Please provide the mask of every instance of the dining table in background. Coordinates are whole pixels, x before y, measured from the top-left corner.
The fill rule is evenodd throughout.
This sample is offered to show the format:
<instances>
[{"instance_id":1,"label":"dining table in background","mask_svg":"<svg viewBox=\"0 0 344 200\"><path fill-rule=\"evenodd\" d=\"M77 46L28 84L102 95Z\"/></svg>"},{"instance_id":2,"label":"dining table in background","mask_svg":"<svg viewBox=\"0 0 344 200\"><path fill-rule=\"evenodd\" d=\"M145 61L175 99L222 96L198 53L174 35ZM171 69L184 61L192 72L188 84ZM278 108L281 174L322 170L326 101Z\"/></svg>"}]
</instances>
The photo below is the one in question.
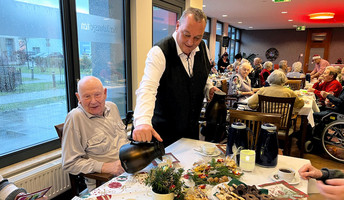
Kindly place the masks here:
<instances>
[{"instance_id":1,"label":"dining table in background","mask_svg":"<svg viewBox=\"0 0 344 200\"><path fill-rule=\"evenodd\" d=\"M152 199L152 193L149 187L145 186L142 174L149 171L154 167L153 163L137 173L133 174L124 173L120 176L116 177L92 191L87 198L74 197L73 200L87 200L96 199L97 196L106 195L111 195L115 199ZM173 165L177 168L181 167L185 169L185 171L192 168L194 163L200 161L209 161L213 158L217 158L218 157L206 156L199 151L203 145L209 143L204 141L184 138L182 138L169 146L165 149L166 153L172 153L178 162ZM270 168L261 167L256 165L252 172L244 172L243 176L239 180L249 185L257 185L274 182L273 179L273 174L281 167L286 167L294 169L297 172L299 168L305 164L310 163L310 161L306 159L298 158L288 156L278 155L278 163L276 167ZM293 186L306 194L311 191L315 191L313 182L310 189L310 184L312 181L301 179L297 173L299 183ZM207 185L207 194L210 199L214 199L212 192L213 186ZM221 154L217 155L223 158L225 155L217 149Z\"/></svg>"}]
</instances>

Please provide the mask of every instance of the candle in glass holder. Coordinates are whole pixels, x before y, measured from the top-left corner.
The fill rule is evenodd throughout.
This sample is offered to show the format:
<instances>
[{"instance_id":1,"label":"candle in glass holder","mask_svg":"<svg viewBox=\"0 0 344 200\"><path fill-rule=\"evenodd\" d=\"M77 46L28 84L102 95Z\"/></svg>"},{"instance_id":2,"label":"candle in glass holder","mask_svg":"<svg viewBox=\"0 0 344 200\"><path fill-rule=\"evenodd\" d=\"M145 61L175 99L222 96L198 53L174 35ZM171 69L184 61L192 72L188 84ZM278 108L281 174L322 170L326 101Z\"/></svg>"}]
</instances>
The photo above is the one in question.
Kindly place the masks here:
<instances>
[{"instance_id":1,"label":"candle in glass holder","mask_svg":"<svg viewBox=\"0 0 344 200\"><path fill-rule=\"evenodd\" d=\"M255 152L256 151L252 150L245 149L240 151L240 168L244 171L253 171L255 166Z\"/></svg>"}]
</instances>

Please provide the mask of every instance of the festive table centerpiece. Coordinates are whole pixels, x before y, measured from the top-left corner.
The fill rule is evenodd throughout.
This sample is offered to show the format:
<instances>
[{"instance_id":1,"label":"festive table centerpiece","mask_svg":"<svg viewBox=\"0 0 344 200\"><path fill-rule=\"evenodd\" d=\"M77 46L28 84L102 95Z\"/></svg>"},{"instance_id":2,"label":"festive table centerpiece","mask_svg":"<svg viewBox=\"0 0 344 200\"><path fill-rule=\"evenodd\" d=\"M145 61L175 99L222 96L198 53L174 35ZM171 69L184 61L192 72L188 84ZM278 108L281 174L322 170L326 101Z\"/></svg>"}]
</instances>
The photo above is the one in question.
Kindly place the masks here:
<instances>
[{"instance_id":1,"label":"festive table centerpiece","mask_svg":"<svg viewBox=\"0 0 344 200\"><path fill-rule=\"evenodd\" d=\"M176 169L174 167L167 165L163 165L165 166L157 166L159 167L153 169L148 173L148 177L145 180L145 184L152 187L152 191L155 193L160 194L168 194L172 193L172 195L170 195L176 199L184 199L184 195L182 191L182 189L184 186L184 182L181 180L182 174L185 171L182 168Z\"/></svg>"}]
</instances>

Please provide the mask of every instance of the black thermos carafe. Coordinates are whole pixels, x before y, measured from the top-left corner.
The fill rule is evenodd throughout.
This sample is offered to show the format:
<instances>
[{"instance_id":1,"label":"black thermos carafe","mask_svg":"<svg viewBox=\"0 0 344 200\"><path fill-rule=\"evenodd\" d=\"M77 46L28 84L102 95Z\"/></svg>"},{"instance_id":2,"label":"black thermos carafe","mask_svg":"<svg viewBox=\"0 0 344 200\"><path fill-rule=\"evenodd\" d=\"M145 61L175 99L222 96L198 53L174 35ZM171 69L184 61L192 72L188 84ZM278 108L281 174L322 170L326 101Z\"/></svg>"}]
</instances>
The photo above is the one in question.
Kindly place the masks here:
<instances>
[{"instance_id":1,"label":"black thermos carafe","mask_svg":"<svg viewBox=\"0 0 344 200\"><path fill-rule=\"evenodd\" d=\"M241 147L243 147L240 149L248 149L248 141L246 125L244 123L238 122L233 122L235 123L232 123L230 129L229 127L228 136L226 152L226 155L230 155L234 153ZM239 160L240 152L237 152L237 163Z\"/></svg>"},{"instance_id":2,"label":"black thermos carafe","mask_svg":"<svg viewBox=\"0 0 344 200\"><path fill-rule=\"evenodd\" d=\"M276 126L272 124L268 123L261 125L261 130L260 134L258 138L256 149L256 164L257 164L264 167L274 167L277 165L278 157L278 134L276 130Z\"/></svg>"}]
</instances>

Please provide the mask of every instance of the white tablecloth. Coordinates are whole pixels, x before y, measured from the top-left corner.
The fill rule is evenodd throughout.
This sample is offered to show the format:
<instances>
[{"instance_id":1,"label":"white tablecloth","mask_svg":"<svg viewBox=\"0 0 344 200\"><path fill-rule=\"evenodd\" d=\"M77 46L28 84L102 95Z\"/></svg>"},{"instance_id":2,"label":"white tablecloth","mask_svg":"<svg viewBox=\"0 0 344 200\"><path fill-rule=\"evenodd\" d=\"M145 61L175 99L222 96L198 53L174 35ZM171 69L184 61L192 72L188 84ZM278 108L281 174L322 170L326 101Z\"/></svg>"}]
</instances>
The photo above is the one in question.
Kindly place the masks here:
<instances>
[{"instance_id":1,"label":"white tablecloth","mask_svg":"<svg viewBox=\"0 0 344 200\"><path fill-rule=\"evenodd\" d=\"M97 196L108 194L113 194L112 199L151 199L152 195L149 187L145 186L140 179L140 174L132 175L125 173L118 177L116 177L98 188L91 192L91 196L85 199L93 200ZM292 168L296 171L302 166L310 161L306 159L297 158L279 155L278 160L278 165L273 168L266 168L255 166L254 172L246 172L239 180L250 185L254 184L257 185L272 182L271 175L280 167L288 167ZM166 153L171 152L180 161L176 167L182 167L186 170L192 168L194 162L201 160L211 160L212 157L203 156L193 149L199 148L207 142L183 138L166 148ZM300 183L294 187L305 193L309 192L307 180L300 179ZM109 185L115 183L121 183L122 187L114 189L109 188ZM141 171L147 172L154 166L151 164ZM209 197L212 197L211 190L212 186L208 186L208 193ZM73 200L82 200L82 198L74 197Z\"/></svg>"}]
</instances>

